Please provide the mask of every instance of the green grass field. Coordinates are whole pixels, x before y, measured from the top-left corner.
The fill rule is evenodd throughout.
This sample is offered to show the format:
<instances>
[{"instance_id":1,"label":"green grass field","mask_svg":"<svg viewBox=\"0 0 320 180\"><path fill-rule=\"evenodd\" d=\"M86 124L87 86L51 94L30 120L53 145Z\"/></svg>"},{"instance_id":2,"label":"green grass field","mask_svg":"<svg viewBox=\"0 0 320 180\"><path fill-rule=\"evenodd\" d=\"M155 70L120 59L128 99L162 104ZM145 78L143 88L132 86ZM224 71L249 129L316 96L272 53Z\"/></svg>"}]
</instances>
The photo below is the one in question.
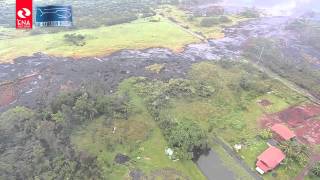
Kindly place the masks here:
<instances>
[{"instance_id":1,"label":"green grass field","mask_svg":"<svg viewBox=\"0 0 320 180\"><path fill-rule=\"evenodd\" d=\"M52 34L47 34L28 36L24 37L18 36L15 38L0 40L0 63L13 61L11 59L22 56L28 56L38 52L46 53L50 55L68 57L103 56L122 49L143 49L153 47L162 47L169 48L175 51L180 51L184 45L194 42L197 42L198 40L186 32L164 19L161 19L160 22L150 22L146 19L141 19L130 23L106 27L102 27L95 29L89 29L77 30ZM77 46L68 44L64 40L64 35L74 33L84 35L86 43L84 46Z\"/></svg>"}]
</instances>

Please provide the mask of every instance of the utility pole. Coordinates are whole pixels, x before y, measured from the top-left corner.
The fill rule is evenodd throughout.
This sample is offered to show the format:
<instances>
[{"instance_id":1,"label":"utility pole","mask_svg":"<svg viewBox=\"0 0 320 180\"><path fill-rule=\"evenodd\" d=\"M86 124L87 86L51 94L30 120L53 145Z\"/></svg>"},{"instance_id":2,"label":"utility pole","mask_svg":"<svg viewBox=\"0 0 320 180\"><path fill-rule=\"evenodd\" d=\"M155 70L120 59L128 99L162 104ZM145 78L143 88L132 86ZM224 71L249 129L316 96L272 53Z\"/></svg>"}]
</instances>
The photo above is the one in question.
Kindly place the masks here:
<instances>
[{"instance_id":1,"label":"utility pole","mask_svg":"<svg viewBox=\"0 0 320 180\"><path fill-rule=\"evenodd\" d=\"M262 49L260 53L259 58L258 64L261 62L262 56L264 52L265 47L262 47Z\"/></svg>"}]
</instances>

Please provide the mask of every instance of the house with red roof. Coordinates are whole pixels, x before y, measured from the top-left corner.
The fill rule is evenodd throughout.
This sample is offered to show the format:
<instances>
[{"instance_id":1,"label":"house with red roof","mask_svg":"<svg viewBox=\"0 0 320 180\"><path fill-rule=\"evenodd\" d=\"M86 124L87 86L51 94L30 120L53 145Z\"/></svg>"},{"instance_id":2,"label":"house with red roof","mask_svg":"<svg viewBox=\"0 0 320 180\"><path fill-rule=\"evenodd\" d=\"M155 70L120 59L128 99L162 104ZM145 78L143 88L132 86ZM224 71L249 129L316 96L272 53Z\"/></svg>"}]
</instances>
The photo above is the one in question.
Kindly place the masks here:
<instances>
[{"instance_id":1,"label":"house with red roof","mask_svg":"<svg viewBox=\"0 0 320 180\"><path fill-rule=\"evenodd\" d=\"M279 149L273 146L271 146L266 150L259 156L258 155L256 166L257 166L256 169L260 174L263 174L268 172L276 168L285 158L285 154Z\"/></svg>"},{"instance_id":2,"label":"house with red roof","mask_svg":"<svg viewBox=\"0 0 320 180\"><path fill-rule=\"evenodd\" d=\"M294 132L292 131L286 126L282 124L274 124L271 128L272 131L281 139L287 141L292 139L296 136Z\"/></svg>"}]
</instances>

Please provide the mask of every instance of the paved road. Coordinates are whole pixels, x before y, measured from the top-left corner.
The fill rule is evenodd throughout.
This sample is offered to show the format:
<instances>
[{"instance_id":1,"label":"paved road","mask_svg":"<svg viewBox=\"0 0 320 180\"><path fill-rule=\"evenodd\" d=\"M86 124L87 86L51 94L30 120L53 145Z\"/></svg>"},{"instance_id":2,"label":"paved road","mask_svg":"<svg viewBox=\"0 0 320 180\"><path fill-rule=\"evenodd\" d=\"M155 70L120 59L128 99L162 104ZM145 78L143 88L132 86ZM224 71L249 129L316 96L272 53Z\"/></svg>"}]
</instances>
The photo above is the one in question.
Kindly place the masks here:
<instances>
[{"instance_id":1,"label":"paved road","mask_svg":"<svg viewBox=\"0 0 320 180\"><path fill-rule=\"evenodd\" d=\"M246 163L235 154L234 150L224 143L221 139L217 138L215 138L214 141L223 147L226 152L237 162L247 171L247 173L251 175L254 179L259 180L263 180L263 179L257 172L252 170Z\"/></svg>"},{"instance_id":2,"label":"paved road","mask_svg":"<svg viewBox=\"0 0 320 180\"><path fill-rule=\"evenodd\" d=\"M198 167L208 180L236 180L235 174L226 167L223 162L215 151L211 150L210 150L208 154L204 155L203 155L198 159L197 164Z\"/></svg>"},{"instance_id":3,"label":"paved road","mask_svg":"<svg viewBox=\"0 0 320 180\"><path fill-rule=\"evenodd\" d=\"M198 167L207 178L209 180L233 180L240 179L238 178L236 173L232 172L232 170L224 164L223 160L222 160L217 152L213 149L211 150L210 150L208 154L201 155L198 161L197 162ZM220 139L218 138L214 138L213 140L215 144L216 144L222 147L226 152L232 158L235 164L236 163L241 167L247 172L247 177L245 177L250 179L244 179L247 180L263 180L261 176L255 171L250 168L243 160L239 158L233 150L232 148L231 148Z\"/></svg>"},{"instance_id":4,"label":"paved road","mask_svg":"<svg viewBox=\"0 0 320 180\"><path fill-rule=\"evenodd\" d=\"M320 99L317 98L311 94L306 90L302 88L294 83L288 80L281 77L277 74L273 72L269 69L261 65L252 62L253 65L258 69L263 72L267 74L271 77L277 80L278 80L291 89L306 97L311 101L316 104L320 105Z\"/></svg>"}]
</instances>

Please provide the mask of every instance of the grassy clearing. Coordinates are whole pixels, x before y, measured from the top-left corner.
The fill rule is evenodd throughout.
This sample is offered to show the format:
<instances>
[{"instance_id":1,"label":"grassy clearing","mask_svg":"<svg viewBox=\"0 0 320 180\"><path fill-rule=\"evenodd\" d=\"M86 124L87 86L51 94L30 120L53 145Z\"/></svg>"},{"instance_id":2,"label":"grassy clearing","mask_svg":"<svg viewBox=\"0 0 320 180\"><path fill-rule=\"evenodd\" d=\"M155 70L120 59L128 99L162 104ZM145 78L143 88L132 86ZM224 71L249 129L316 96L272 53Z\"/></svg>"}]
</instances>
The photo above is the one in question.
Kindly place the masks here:
<instances>
[{"instance_id":1,"label":"grassy clearing","mask_svg":"<svg viewBox=\"0 0 320 180\"><path fill-rule=\"evenodd\" d=\"M158 9L158 12L162 14L166 17L171 17L175 19L178 23L184 27L186 27L192 31L194 32L201 33L207 38L211 38L215 39L216 38L220 38L224 37L223 28L228 26L232 26L244 21L248 20L248 18L245 18L238 15L230 15L226 16L232 21L225 23L221 23L211 27L203 27L199 24L203 18L204 17L195 17L192 19L190 19L188 14L184 11L174 6L166 5L165 5Z\"/></svg>"},{"instance_id":2,"label":"grassy clearing","mask_svg":"<svg viewBox=\"0 0 320 180\"><path fill-rule=\"evenodd\" d=\"M162 19L158 22L150 22L146 19L142 19L130 23L106 27L102 27L95 29L87 29L56 33L54 34L47 34L13 38L12 39L0 40L0 63L9 62L16 57L25 56L29 56L37 52L41 52L56 56L73 57L102 56L123 49L143 49L153 47L162 47L169 48L175 51L178 51L182 49L184 45L194 42L197 42L198 40L186 32L164 19ZM64 40L64 35L74 33L84 35L86 44L83 46L76 46L68 44Z\"/></svg>"},{"instance_id":3,"label":"grassy clearing","mask_svg":"<svg viewBox=\"0 0 320 180\"><path fill-rule=\"evenodd\" d=\"M106 117L101 117L92 122L75 132L72 137L72 141L75 145L78 151L84 150L98 157L99 166L103 168L104 176L107 179L125 179L129 178L129 172L134 169L141 169L145 176L152 177L164 178L165 175L161 173L154 173L169 168L174 170L175 174L168 174L174 177L188 177L191 179L205 179L205 178L192 161L180 161L174 162L167 157L164 152L167 147L167 144L160 130L157 126L155 122L149 114L141 98L136 94L132 88L132 83L136 80L133 78L120 83L118 94L128 93L130 97L130 103L135 114L130 116L128 120L118 119L113 121L111 126ZM119 165L113 162L114 158L117 153L126 154L132 159L127 164L123 165ZM113 132L113 127L117 128L114 134Z\"/></svg>"}]
</instances>

